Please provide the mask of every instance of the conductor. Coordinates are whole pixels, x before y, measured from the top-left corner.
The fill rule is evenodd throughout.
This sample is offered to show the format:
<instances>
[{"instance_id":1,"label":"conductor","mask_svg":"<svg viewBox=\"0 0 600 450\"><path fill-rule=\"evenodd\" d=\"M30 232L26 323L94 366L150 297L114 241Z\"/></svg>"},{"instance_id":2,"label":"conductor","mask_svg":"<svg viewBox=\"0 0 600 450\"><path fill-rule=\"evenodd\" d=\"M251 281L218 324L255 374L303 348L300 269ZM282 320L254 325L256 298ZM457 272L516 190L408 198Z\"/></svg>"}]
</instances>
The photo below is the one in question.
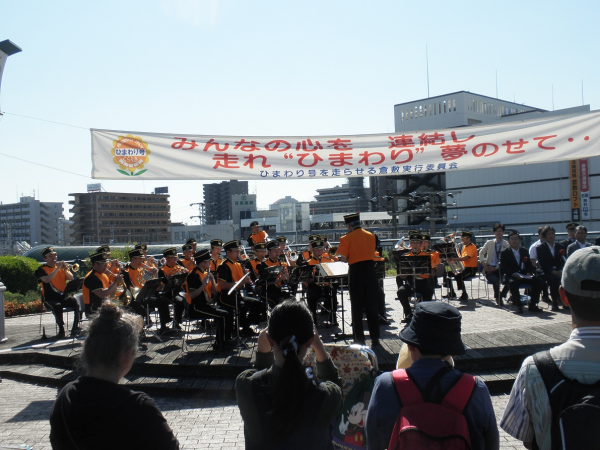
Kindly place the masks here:
<instances>
[{"instance_id":1,"label":"conductor","mask_svg":"<svg viewBox=\"0 0 600 450\"><path fill-rule=\"evenodd\" d=\"M352 313L353 335L354 342L363 345L365 344L365 339L362 322L363 309L366 314L372 347L379 344L379 335L380 337L376 294L379 288L375 271L374 256L377 244L377 239L375 235L361 228L360 216L359 212L343 216L349 232L340 238L337 254L342 261L349 264L348 280Z\"/></svg>"}]
</instances>

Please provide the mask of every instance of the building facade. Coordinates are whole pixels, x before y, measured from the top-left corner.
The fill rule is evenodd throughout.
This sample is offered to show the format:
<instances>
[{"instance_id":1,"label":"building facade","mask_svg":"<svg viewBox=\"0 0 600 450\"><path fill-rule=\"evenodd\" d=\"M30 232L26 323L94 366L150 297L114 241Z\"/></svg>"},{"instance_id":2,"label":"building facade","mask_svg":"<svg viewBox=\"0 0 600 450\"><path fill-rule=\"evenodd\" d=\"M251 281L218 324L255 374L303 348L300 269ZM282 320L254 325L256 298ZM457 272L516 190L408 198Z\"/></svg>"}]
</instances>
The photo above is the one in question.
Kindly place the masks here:
<instances>
[{"instance_id":1,"label":"building facade","mask_svg":"<svg viewBox=\"0 0 600 450\"><path fill-rule=\"evenodd\" d=\"M215 224L221 220L234 220L232 208L232 195L248 195L248 181L231 180L218 183L204 184L203 188L206 219L206 224Z\"/></svg>"},{"instance_id":2,"label":"building facade","mask_svg":"<svg viewBox=\"0 0 600 450\"><path fill-rule=\"evenodd\" d=\"M364 187L364 177L353 177L348 179L348 183L331 188L317 189L317 194L314 202L310 202L310 210L313 215L325 214L358 212L369 211L370 207L369 205L370 193L369 188Z\"/></svg>"},{"instance_id":3,"label":"building facade","mask_svg":"<svg viewBox=\"0 0 600 450\"><path fill-rule=\"evenodd\" d=\"M541 164L456 171L440 174L437 179L427 180L425 175L397 176L399 182L395 187L398 198L397 210L408 212L398 216L399 224L428 227L426 219L431 213L416 214L414 206L409 205L410 200L409 193L414 192L424 195L433 191L453 192L455 197L443 199L444 203L457 205L451 209L440 210L438 215L446 218L439 225L454 229L489 230L494 223L500 222L523 233L535 232L539 225L553 225L557 231L564 231L564 225L576 219L572 216L570 197L570 161ZM555 111L551 111L463 91L394 105L396 133L418 134L423 131L515 121L555 116L584 114L590 111L589 105ZM589 167L590 201L591 219L584 224L592 231L600 196L600 188L595 181L600 174L600 162L591 157L588 161ZM371 181L371 185L388 188L388 184L378 177L377 181Z\"/></svg>"},{"instance_id":4,"label":"building facade","mask_svg":"<svg viewBox=\"0 0 600 450\"><path fill-rule=\"evenodd\" d=\"M168 194L150 194L102 192L68 194L75 198L69 201L71 206L70 211L72 215L71 238L71 245L93 245L142 242L149 244L170 242L171 234L169 229L170 221L170 206Z\"/></svg>"},{"instance_id":5,"label":"building facade","mask_svg":"<svg viewBox=\"0 0 600 450\"><path fill-rule=\"evenodd\" d=\"M64 238L64 227L63 204L59 202L42 202L30 196L23 196L18 203L0 205L0 246L8 251L16 245L33 246L47 244L59 245Z\"/></svg>"}]
</instances>

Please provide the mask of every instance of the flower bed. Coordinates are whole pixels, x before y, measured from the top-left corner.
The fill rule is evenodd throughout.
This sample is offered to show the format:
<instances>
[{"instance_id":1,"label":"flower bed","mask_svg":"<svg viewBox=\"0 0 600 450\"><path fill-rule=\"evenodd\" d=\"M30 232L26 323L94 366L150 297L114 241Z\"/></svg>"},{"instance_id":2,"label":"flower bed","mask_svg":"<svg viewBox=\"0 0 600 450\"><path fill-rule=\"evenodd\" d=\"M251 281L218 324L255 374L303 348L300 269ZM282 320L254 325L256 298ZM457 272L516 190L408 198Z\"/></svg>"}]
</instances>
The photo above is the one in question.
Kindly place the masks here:
<instances>
[{"instance_id":1,"label":"flower bed","mask_svg":"<svg viewBox=\"0 0 600 450\"><path fill-rule=\"evenodd\" d=\"M39 291L29 291L25 294L13 293L6 291L4 294L4 309L5 317L10 317L20 315L36 313L40 312L42 309L42 304Z\"/></svg>"}]
</instances>

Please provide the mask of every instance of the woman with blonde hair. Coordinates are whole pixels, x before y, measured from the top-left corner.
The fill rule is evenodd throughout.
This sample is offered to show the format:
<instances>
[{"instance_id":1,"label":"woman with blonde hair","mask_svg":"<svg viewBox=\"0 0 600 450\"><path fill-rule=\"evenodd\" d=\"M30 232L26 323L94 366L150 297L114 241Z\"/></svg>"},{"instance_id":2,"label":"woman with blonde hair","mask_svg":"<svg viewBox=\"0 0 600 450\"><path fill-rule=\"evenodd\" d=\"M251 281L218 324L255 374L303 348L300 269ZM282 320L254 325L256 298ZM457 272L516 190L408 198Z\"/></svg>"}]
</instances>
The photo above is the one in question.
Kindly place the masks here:
<instances>
[{"instance_id":1,"label":"woman with blonde hair","mask_svg":"<svg viewBox=\"0 0 600 450\"><path fill-rule=\"evenodd\" d=\"M112 302L105 301L93 319L87 331L80 363L86 373L75 381L68 384L61 390L52 408L50 420L51 429L50 440L53 449L127 449L141 448L179 449L179 444L167 422L153 400L144 393L134 391L118 383L130 370L136 357L139 334L143 325L141 316L124 313Z\"/></svg>"}]
</instances>

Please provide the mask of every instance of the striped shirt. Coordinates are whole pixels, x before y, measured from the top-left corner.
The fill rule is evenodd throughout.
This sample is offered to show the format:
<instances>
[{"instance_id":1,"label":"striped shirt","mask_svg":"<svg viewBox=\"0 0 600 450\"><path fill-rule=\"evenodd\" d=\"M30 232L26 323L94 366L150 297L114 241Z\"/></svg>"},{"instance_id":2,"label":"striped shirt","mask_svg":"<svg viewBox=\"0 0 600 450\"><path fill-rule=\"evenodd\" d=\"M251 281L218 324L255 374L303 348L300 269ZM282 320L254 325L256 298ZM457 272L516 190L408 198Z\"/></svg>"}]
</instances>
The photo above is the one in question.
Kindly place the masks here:
<instances>
[{"instance_id":1,"label":"striped shirt","mask_svg":"<svg viewBox=\"0 0 600 450\"><path fill-rule=\"evenodd\" d=\"M500 426L510 435L524 442L532 442L534 437L541 450L551 450L551 430L552 414L546 388L531 355L523 363L513 386L508 403L501 419ZM600 380L600 327L580 327L573 330L568 341L559 346L552 348L550 352L557 365L567 378L575 379L584 384L592 384Z\"/></svg>"}]
</instances>

